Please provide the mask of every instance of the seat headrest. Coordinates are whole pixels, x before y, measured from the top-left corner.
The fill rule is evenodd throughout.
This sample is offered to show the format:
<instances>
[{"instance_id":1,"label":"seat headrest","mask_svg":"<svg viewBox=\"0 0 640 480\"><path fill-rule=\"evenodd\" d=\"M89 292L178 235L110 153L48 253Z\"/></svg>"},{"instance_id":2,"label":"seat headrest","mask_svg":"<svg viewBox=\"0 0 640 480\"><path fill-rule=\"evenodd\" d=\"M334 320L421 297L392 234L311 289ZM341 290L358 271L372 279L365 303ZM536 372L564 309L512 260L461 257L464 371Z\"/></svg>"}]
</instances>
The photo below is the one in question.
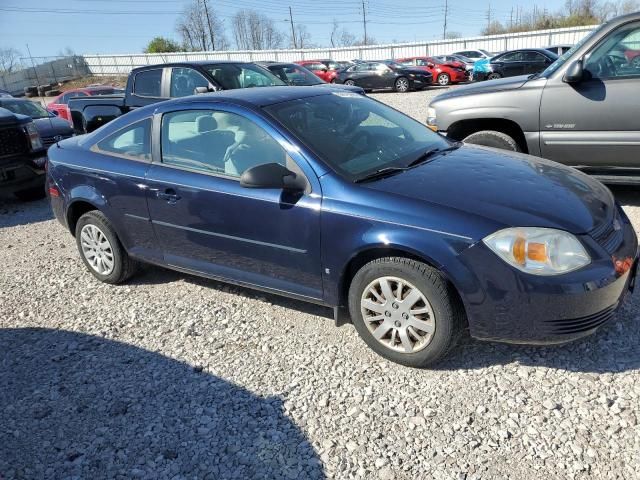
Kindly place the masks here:
<instances>
[{"instance_id":1,"label":"seat headrest","mask_svg":"<svg viewBox=\"0 0 640 480\"><path fill-rule=\"evenodd\" d=\"M217 128L217 123L214 117L210 115L204 115L196 118L196 129L197 133L204 133L216 130Z\"/></svg>"}]
</instances>

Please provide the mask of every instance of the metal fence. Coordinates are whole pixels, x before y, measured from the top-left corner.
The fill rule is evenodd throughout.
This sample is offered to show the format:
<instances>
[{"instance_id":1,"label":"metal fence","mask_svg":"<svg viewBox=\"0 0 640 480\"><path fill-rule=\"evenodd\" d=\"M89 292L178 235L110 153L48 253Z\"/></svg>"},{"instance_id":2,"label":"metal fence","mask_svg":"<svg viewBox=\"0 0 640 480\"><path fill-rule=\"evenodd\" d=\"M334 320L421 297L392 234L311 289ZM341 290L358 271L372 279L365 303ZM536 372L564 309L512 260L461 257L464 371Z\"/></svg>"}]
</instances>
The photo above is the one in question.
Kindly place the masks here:
<instances>
[{"instance_id":1,"label":"metal fence","mask_svg":"<svg viewBox=\"0 0 640 480\"><path fill-rule=\"evenodd\" d=\"M520 48L530 48L564 44L574 44L593 30L596 26L583 26L567 28L525 32L509 34L422 42L338 48L283 50L191 52L155 54L97 55L84 55L84 59L92 75L99 76L127 75L132 68L146 65L184 61L210 60L267 61L294 61L308 59L328 58L338 60L364 59L366 60L439 55L467 49L484 49L495 52Z\"/></svg>"},{"instance_id":2,"label":"metal fence","mask_svg":"<svg viewBox=\"0 0 640 480\"><path fill-rule=\"evenodd\" d=\"M13 94L19 94L24 93L24 88L27 87L57 83L89 75L91 70L82 56L70 56L68 57L46 57L34 58L34 61L41 62L34 67L26 67L21 70L9 73L0 74L0 88L8 91ZM30 59L22 59L24 64L30 63Z\"/></svg>"}]
</instances>

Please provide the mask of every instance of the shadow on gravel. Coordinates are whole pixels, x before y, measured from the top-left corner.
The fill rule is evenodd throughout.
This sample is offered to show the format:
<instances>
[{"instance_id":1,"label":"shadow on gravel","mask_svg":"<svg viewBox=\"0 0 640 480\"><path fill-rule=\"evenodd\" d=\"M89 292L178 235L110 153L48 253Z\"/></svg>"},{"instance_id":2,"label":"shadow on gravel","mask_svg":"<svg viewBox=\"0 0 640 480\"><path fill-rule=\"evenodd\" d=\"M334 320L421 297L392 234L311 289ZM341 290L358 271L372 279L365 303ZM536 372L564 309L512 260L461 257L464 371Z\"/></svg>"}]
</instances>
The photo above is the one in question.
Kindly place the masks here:
<instances>
[{"instance_id":1,"label":"shadow on gravel","mask_svg":"<svg viewBox=\"0 0 640 480\"><path fill-rule=\"evenodd\" d=\"M16 199L5 197L0 197L0 229L4 228L41 222L50 220L54 218L47 199L29 202L20 201Z\"/></svg>"},{"instance_id":2,"label":"shadow on gravel","mask_svg":"<svg viewBox=\"0 0 640 480\"><path fill-rule=\"evenodd\" d=\"M0 335L0 479L117 478L165 478L238 479L266 478L315 479L324 478L321 462L305 436L283 413L282 399L278 397L259 397L239 387L173 359L126 344L78 333L45 329L3 329Z\"/></svg>"},{"instance_id":3,"label":"shadow on gravel","mask_svg":"<svg viewBox=\"0 0 640 480\"><path fill-rule=\"evenodd\" d=\"M640 187L636 186L616 186L610 185L609 187L618 202L624 206L629 206L636 207L640 206Z\"/></svg>"},{"instance_id":4,"label":"shadow on gravel","mask_svg":"<svg viewBox=\"0 0 640 480\"><path fill-rule=\"evenodd\" d=\"M476 369L497 365L518 363L524 366L545 367L573 372L596 373L617 373L640 369L640 317L640 290L636 289L632 297L627 299L625 305L619 310L614 318L604 325L593 335L567 344L543 347L522 346L478 341L466 336L461 342L437 368L443 370Z\"/></svg>"}]
</instances>

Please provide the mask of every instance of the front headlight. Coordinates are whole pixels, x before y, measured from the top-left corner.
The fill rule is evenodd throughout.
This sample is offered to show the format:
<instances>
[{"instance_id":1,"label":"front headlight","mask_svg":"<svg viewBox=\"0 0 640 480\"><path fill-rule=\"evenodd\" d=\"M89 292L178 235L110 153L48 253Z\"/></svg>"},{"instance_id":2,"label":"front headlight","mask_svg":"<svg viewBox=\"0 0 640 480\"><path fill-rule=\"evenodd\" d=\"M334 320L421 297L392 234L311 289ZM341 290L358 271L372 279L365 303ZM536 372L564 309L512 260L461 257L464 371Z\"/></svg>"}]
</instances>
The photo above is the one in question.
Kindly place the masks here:
<instances>
[{"instance_id":1,"label":"front headlight","mask_svg":"<svg viewBox=\"0 0 640 480\"><path fill-rule=\"evenodd\" d=\"M430 126L436 126L436 112L435 108L431 107L428 107L427 116L427 125Z\"/></svg>"},{"instance_id":2,"label":"front headlight","mask_svg":"<svg viewBox=\"0 0 640 480\"><path fill-rule=\"evenodd\" d=\"M546 228L528 227L520 227L501 230L484 238L483 242L495 253L505 261L523 272L538 275L556 275L573 271L589 264L591 259L581 243L574 235L564 231Z\"/></svg>"}]
</instances>

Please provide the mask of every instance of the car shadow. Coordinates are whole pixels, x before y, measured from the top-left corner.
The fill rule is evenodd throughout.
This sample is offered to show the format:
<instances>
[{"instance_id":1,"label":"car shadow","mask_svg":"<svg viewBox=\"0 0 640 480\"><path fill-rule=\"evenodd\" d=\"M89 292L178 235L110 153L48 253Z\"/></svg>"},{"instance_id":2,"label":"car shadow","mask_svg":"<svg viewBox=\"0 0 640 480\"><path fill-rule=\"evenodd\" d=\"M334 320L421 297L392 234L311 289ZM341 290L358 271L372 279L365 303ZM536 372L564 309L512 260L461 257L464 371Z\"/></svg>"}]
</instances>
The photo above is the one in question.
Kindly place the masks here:
<instances>
[{"instance_id":1,"label":"car shadow","mask_svg":"<svg viewBox=\"0 0 640 480\"><path fill-rule=\"evenodd\" d=\"M127 344L70 331L26 328L22 329L0 329L0 459L0 478L195 478L216 479L239 478L325 478L321 461L302 431L283 412L283 400L279 397L260 397L240 387L174 359Z\"/></svg>"},{"instance_id":2,"label":"car shadow","mask_svg":"<svg viewBox=\"0 0 640 480\"><path fill-rule=\"evenodd\" d=\"M640 207L640 187L636 186L618 185L608 185L608 187L612 192L617 200L621 205L625 206Z\"/></svg>"},{"instance_id":3,"label":"car shadow","mask_svg":"<svg viewBox=\"0 0 640 480\"><path fill-rule=\"evenodd\" d=\"M0 229L5 228L42 222L50 220L54 218L49 203L47 199L27 202L18 200L10 197L4 197L0 196Z\"/></svg>"}]
</instances>

